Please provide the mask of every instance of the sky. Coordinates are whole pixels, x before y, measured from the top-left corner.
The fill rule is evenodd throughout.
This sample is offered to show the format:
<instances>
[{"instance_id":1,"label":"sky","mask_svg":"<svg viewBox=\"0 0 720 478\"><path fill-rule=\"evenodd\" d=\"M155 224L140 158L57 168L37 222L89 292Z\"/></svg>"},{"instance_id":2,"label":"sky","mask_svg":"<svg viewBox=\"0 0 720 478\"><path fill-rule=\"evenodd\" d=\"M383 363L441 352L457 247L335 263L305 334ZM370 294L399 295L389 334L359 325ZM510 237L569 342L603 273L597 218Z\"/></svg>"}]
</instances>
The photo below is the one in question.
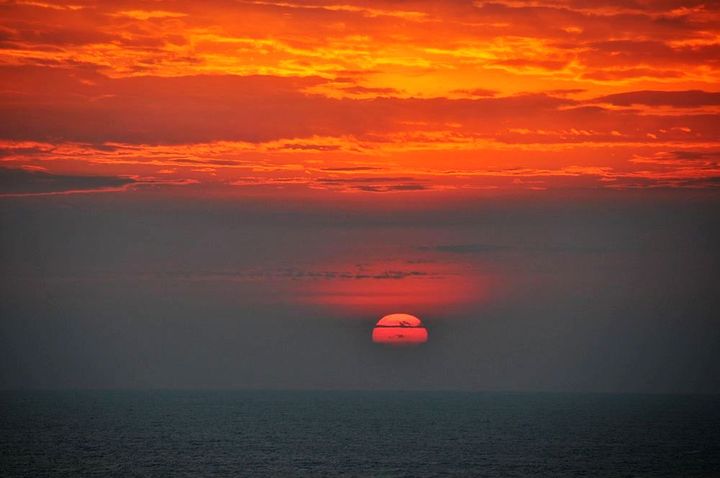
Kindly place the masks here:
<instances>
[{"instance_id":1,"label":"sky","mask_svg":"<svg viewBox=\"0 0 720 478\"><path fill-rule=\"evenodd\" d=\"M720 6L714 2L665 0L409 1L28 1L0 1L0 388L201 388L388 389L720 393L720 84ZM429 342L419 347L394 351L371 343L372 326L383 315L397 312L417 314L428 328Z\"/></svg>"}]
</instances>

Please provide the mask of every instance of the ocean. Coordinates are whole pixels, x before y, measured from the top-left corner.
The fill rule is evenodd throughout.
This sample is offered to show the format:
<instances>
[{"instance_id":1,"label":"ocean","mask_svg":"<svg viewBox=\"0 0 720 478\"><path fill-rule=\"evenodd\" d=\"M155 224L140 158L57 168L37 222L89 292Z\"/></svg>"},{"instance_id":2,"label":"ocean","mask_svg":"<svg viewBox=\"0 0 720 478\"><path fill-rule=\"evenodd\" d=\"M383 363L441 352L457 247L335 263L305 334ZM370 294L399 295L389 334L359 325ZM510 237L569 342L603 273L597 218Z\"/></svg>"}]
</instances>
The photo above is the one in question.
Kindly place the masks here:
<instances>
[{"instance_id":1,"label":"ocean","mask_svg":"<svg viewBox=\"0 0 720 478\"><path fill-rule=\"evenodd\" d=\"M720 476L720 396L597 394L421 392L188 391L0 391L0 477L155 476L282 477L303 476L416 477L447 476L518 477L544 476L561 477L697 477Z\"/></svg>"}]
</instances>

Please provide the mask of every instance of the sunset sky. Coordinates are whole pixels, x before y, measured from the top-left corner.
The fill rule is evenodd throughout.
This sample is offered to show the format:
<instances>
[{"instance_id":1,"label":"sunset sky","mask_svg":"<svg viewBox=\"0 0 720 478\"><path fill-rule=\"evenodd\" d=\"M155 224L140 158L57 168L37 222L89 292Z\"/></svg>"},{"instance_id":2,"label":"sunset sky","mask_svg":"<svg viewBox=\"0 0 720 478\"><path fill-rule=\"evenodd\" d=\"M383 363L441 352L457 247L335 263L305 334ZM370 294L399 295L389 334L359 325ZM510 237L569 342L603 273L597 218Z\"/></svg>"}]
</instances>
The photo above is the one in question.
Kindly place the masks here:
<instances>
[{"instance_id":1,"label":"sunset sky","mask_svg":"<svg viewBox=\"0 0 720 478\"><path fill-rule=\"evenodd\" d=\"M581 188L710 188L717 187L720 92L720 7L712 1L575 1L323 2L215 1L3 2L0 41L2 121L0 132L4 166L68 176L102 175L123 178L86 186L58 177L52 190L201 184L234 196L263 193L309 195L316 192L413 192L469 194L487 190Z\"/></svg>"},{"instance_id":2,"label":"sunset sky","mask_svg":"<svg viewBox=\"0 0 720 478\"><path fill-rule=\"evenodd\" d=\"M0 198L3 317L0 338L0 387L222 387L457 388L677 391L718 390L720 226L720 2L684 0L326 1L36 1L0 1ZM430 331L423 375L414 366L388 373L368 338L377 319L395 311L419 315Z\"/></svg>"}]
</instances>

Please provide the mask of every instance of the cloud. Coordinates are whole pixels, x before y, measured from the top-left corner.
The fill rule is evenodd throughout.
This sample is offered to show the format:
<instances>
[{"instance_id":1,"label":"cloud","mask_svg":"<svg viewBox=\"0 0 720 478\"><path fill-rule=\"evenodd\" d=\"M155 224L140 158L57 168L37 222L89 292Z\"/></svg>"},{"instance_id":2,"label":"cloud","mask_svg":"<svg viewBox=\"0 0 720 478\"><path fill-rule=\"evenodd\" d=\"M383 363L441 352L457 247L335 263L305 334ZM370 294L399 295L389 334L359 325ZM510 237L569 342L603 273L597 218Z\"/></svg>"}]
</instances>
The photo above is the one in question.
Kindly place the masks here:
<instances>
[{"instance_id":1,"label":"cloud","mask_svg":"<svg viewBox=\"0 0 720 478\"><path fill-rule=\"evenodd\" d=\"M178 181L192 180L215 185L268 185L268 189L384 192L435 190L465 191L508 186L524 188L581 187L616 187L639 178L675 185L691 176L715 174L711 170L679 163L638 162L659 152L709 149L717 146L720 121L717 85L720 43L715 32L720 10L708 2L644 1L505 0L430 3L417 1L399 10L392 0L331 2L209 0L201 5L184 0L154 2L152 8L138 0L118 2L85 1L78 4L15 2L0 5L0 141L11 146L0 151L4 165L47 167L49 172L83 171L91 163L94 171L139 178L154 174ZM348 182L326 181L321 176L362 177L381 166L378 176L408 177L412 180ZM533 174L541 174L543 183L531 183Z\"/></svg>"},{"instance_id":2,"label":"cloud","mask_svg":"<svg viewBox=\"0 0 720 478\"><path fill-rule=\"evenodd\" d=\"M432 189L434 188L426 185L414 183L408 183L406 184L378 185L364 185L352 187L348 189L355 189L359 191L370 192L391 192L414 191L424 191Z\"/></svg>"},{"instance_id":3,"label":"cloud","mask_svg":"<svg viewBox=\"0 0 720 478\"><path fill-rule=\"evenodd\" d=\"M389 96L397 95L400 91L394 88L384 87L366 87L358 85L354 86L343 87L339 90L345 93L357 95Z\"/></svg>"},{"instance_id":4,"label":"cloud","mask_svg":"<svg viewBox=\"0 0 720 478\"><path fill-rule=\"evenodd\" d=\"M589 253L591 254L611 251L612 247L596 244L590 245L571 242L565 243L523 244L512 245L506 244L471 243L459 244L441 244L430 246L421 246L419 250L461 255L492 255L502 253L517 252L549 254L578 253Z\"/></svg>"},{"instance_id":5,"label":"cloud","mask_svg":"<svg viewBox=\"0 0 720 478\"><path fill-rule=\"evenodd\" d=\"M133 178L114 176L94 176L62 175L50 174L44 171L17 169L0 167L0 196L27 195L38 195L77 192L98 192L120 190L137 182Z\"/></svg>"},{"instance_id":6,"label":"cloud","mask_svg":"<svg viewBox=\"0 0 720 478\"><path fill-rule=\"evenodd\" d=\"M444 244L433 246L426 246L419 248L422 250L429 250L433 251L457 254L477 254L502 252L514 249L508 245L486 244L476 244Z\"/></svg>"},{"instance_id":7,"label":"cloud","mask_svg":"<svg viewBox=\"0 0 720 478\"><path fill-rule=\"evenodd\" d=\"M439 276L439 274L431 272L419 270L385 270L373 272L345 271L321 271L290 269L273 272L271 275L278 278L286 278L295 280L299 279L306 280L311 280L315 279L324 280L399 280L410 278L434 276Z\"/></svg>"},{"instance_id":8,"label":"cloud","mask_svg":"<svg viewBox=\"0 0 720 478\"><path fill-rule=\"evenodd\" d=\"M662 78L666 79L673 78L680 78L685 74L680 70L669 70L654 68L610 68L606 69L596 69L590 70L583 74L583 78L604 81L613 81L637 78Z\"/></svg>"},{"instance_id":9,"label":"cloud","mask_svg":"<svg viewBox=\"0 0 720 478\"><path fill-rule=\"evenodd\" d=\"M103 175L73 175L48 173L40 167L27 166L23 168L0 167L0 197L54 196L59 195L116 192L125 191L132 187L183 186L198 183L192 179L167 179L145 178L141 179L123 176Z\"/></svg>"},{"instance_id":10,"label":"cloud","mask_svg":"<svg viewBox=\"0 0 720 478\"><path fill-rule=\"evenodd\" d=\"M350 267L343 269L317 269L293 267L270 269L239 269L231 271L223 270L176 270L146 271L139 275L135 273L126 275L115 272L104 272L94 274L87 278L94 280L128 280L194 282L242 282L289 281L361 281L417 279L430 279L446 277L448 273L442 273L431 270L384 268L379 264L372 267ZM71 277L59 275L59 279L71 279Z\"/></svg>"},{"instance_id":11,"label":"cloud","mask_svg":"<svg viewBox=\"0 0 720 478\"><path fill-rule=\"evenodd\" d=\"M682 115L643 111L614 111L597 104L619 106L639 104L651 108L671 105L675 107L714 106L720 102L720 93L697 90L683 91L636 91L598 97L591 101L595 106L562 94L522 94L507 96L461 98L332 98L319 94L308 94L307 89L327 82L319 77L291 78L224 75L163 78L159 77L108 78L96 73L34 67L0 67L0 86L13 94L0 94L0 113L5 120L0 125L0 138L24 141L78 142L91 144L120 143L144 145L202 143L222 141L238 141L255 144L277 140L276 150L330 152L342 149L351 141L380 143L437 142L472 142L482 139L518 144L527 143L607 142L647 141L648 134L663 140L704 141L715 137L719 119L717 114L693 111ZM312 138L335 138L334 142L316 142ZM681 127L693 129L692 136L682 132Z\"/></svg>"},{"instance_id":12,"label":"cloud","mask_svg":"<svg viewBox=\"0 0 720 478\"><path fill-rule=\"evenodd\" d=\"M367 171L379 170L383 169L378 167L360 166L350 166L348 167L338 167L322 168L321 171L332 172L358 172Z\"/></svg>"},{"instance_id":13,"label":"cloud","mask_svg":"<svg viewBox=\"0 0 720 478\"><path fill-rule=\"evenodd\" d=\"M707 106L715 106L720 105L720 92L712 92L697 90L675 91L654 91L646 90L644 91L634 91L608 95L596 98L595 101L601 103L607 103L620 106L642 105L653 106L669 106L677 108L689 108Z\"/></svg>"},{"instance_id":14,"label":"cloud","mask_svg":"<svg viewBox=\"0 0 720 478\"><path fill-rule=\"evenodd\" d=\"M695 160L716 159L720 159L720 152L716 151L672 151L671 154L676 158L682 160Z\"/></svg>"},{"instance_id":15,"label":"cloud","mask_svg":"<svg viewBox=\"0 0 720 478\"><path fill-rule=\"evenodd\" d=\"M412 177L355 177L353 178L321 178L314 180L320 186L340 191L358 191L376 193L422 191L433 189L429 186L418 182Z\"/></svg>"},{"instance_id":16,"label":"cloud","mask_svg":"<svg viewBox=\"0 0 720 478\"><path fill-rule=\"evenodd\" d=\"M339 150L341 147L338 145L309 144L286 143L281 145L279 149L293 150L314 151L332 151Z\"/></svg>"},{"instance_id":17,"label":"cloud","mask_svg":"<svg viewBox=\"0 0 720 478\"><path fill-rule=\"evenodd\" d=\"M400 10L394 1L365 2L353 0L345 2L321 2L247 1L230 4L223 0L208 0L200 7L191 2L156 1L150 11L145 2L131 0L122 2L86 2L83 6L43 7L40 2L13 3L3 6L4 33L15 52L10 63L29 64L38 60L84 63L115 76L145 74L163 76L195 75L204 73L271 74L302 76L336 74L339 78L355 72L370 73L385 69L409 78L430 73L452 81L454 67L435 57L441 50L452 56L462 49L473 52L467 59L481 67L472 72L480 78L486 65L507 65L510 79L517 74L543 74L543 69L555 70L570 60L578 71L569 71L568 81L580 74L622 65L629 72L641 67L648 71L665 69L671 62L686 79L704 73L699 61L718 69L717 39L713 34L720 13L713 3L679 2L632 2L514 1L444 2L441 6L430 2L413 2L413 10ZM384 94L425 83L366 83L354 86L356 94ZM447 91L470 88L448 80L447 85L434 83L432 88L447 87ZM504 88L512 83L496 83Z\"/></svg>"},{"instance_id":18,"label":"cloud","mask_svg":"<svg viewBox=\"0 0 720 478\"><path fill-rule=\"evenodd\" d=\"M387 183L408 181L412 181L415 179L411 177L375 177L369 176L371 177L338 178L321 178L316 181L325 184L343 184L366 183Z\"/></svg>"},{"instance_id":19,"label":"cloud","mask_svg":"<svg viewBox=\"0 0 720 478\"><path fill-rule=\"evenodd\" d=\"M459 94L464 96L477 97L491 97L495 96L499 93L495 90L480 88L474 88L470 89L460 89L452 91L451 93Z\"/></svg>"}]
</instances>

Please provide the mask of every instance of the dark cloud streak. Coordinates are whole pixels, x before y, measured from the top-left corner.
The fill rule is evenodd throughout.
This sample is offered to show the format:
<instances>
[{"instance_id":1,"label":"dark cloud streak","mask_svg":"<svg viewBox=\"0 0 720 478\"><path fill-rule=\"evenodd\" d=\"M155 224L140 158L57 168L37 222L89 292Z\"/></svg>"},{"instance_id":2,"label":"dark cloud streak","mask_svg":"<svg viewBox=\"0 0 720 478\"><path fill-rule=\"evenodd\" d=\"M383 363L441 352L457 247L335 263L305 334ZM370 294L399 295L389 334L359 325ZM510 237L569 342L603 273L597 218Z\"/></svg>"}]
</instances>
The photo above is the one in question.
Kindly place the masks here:
<instances>
[{"instance_id":1,"label":"dark cloud streak","mask_svg":"<svg viewBox=\"0 0 720 478\"><path fill-rule=\"evenodd\" d=\"M32 171L0 167L0 198L4 195L54 193L72 191L100 191L128 186L137 183L133 178L113 176L79 176L50 174L42 171Z\"/></svg>"}]
</instances>

